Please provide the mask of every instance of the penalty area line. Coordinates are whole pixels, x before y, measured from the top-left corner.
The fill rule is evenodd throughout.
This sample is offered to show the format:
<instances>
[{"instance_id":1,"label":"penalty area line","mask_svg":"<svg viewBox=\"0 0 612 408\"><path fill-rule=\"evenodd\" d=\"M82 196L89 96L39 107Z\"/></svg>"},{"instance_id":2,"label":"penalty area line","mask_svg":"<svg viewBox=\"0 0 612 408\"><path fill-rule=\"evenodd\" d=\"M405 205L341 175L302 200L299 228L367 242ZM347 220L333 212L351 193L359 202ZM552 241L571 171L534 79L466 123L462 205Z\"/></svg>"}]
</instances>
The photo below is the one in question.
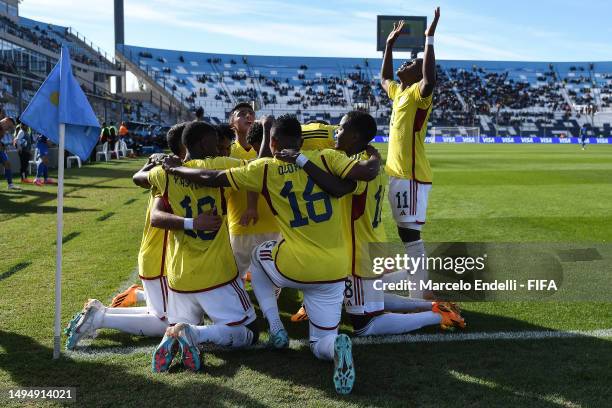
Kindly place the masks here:
<instances>
[{"instance_id":1,"label":"penalty area line","mask_svg":"<svg viewBox=\"0 0 612 408\"><path fill-rule=\"evenodd\" d=\"M612 328L608 329L559 331L546 330L540 331L516 331L461 333L413 334L382 336L352 337L352 341L355 346L386 344L413 343L459 342L466 341L493 341L497 340L514 341L577 338L612 338ZM125 347L115 347L99 349L88 347L93 340L86 340L82 346L78 346L76 350L63 352L66 356L78 358L94 358L120 355L141 354L152 354L155 346ZM290 340L290 348L296 350L309 347L309 343L307 339ZM265 345L259 344L246 349L264 349ZM225 349L220 347L205 345L206 349Z\"/></svg>"}]
</instances>

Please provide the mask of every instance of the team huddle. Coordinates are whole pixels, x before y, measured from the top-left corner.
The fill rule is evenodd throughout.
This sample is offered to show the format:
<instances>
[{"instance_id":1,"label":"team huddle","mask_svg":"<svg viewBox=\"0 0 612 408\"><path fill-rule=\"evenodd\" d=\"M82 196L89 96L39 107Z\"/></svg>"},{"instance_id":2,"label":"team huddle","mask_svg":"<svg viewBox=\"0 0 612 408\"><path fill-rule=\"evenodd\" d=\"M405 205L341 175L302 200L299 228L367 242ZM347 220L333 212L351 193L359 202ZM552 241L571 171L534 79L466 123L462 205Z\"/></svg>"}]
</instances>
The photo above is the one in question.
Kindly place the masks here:
<instances>
[{"instance_id":1,"label":"team huddle","mask_svg":"<svg viewBox=\"0 0 612 408\"><path fill-rule=\"evenodd\" d=\"M82 338L93 337L98 329L107 328L144 336L163 337L152 356L152 371L165 372L178 358L188 370L199 371L202 366L202 345L206 343L241 349L259 343L260 325L245 286L249 283L268 326L268 348L281 349L289 347L289 337L281 319L277 302L283 288L295 288L303 293L303 304L291 321L308 321L310 348L317 358L334 362L333 381L337 393L350 394L356 377L350 336L338 332L343 307L351 322L354 336L402 334L433 324L443 328L466 327L457 305L434 300L430 292L413 290L408 297L376 290L373 281L425 281L428 272L422 267L414 271L389 271L382 276L373 273L367 245L387 241L381 215L386 195L408 256L421 257L426 250L420 237L433 176L423 146L435 82L433 36L439 16L439 8L428 31L424 57L402 65L396 73L400 82L394 82L391 49L403 26L400 22L388 37L380 83L393 101L389 150L384 170L379 152L370 144L378 132L375 119L364 111L347 112L337 127L319 121L301 125L295 116L265 117L256 122L252 105L240 102L230 112L228 125L216 126L200 121L177 124L168 131L167 138L172 155L153 155L133 177L135 184L150 191L143 236L137 264L143 287L134 286L115 297L110 308L92 298L67 326L67 349L74 349ZM143 301L147 306L132 306Z\"/></svg>"}]
</instances>

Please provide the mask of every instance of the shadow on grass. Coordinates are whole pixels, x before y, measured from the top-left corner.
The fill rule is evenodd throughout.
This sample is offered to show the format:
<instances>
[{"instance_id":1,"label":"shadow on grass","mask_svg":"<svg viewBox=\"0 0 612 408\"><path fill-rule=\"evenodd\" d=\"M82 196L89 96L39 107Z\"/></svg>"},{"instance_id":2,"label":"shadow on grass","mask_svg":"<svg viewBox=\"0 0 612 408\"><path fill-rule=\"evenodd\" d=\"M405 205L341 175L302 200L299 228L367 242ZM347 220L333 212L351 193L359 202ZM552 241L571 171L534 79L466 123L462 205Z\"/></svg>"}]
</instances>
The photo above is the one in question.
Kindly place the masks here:
<instances>
[{"instance_id":1,"label":"shadow on grass","mask_svg":"<svg viewBox=\"0 0 612 408\"><path fill-rule=\"evenodd\" d=\"M12 332L0 331L0 346L4 351L0 356L0 369L10 376L10 380L20 387L37 387L68 386L77 388L77 406L116 406L119 400L121 406L221 406L227 404L243 405L262 408L264 405L251 398L247 390L234 390L228 387L202 382L197 375L180 374L189 380L179 384L168 381L166 376L149 373L137 374L133 373L133 366L145 363L142 358L131 360L124 364L116 362L109 363L98 361L76 360L64 357L56 361L51 360L52 350L28 337Z\"/></svg>"},{"instance_id":2,"label":"shadow on grass","mask_svg":"<svg viewBox=\"0 0 612 408\"><path fill-rule=\"evenodd\" d=\"M335 394L332 381L332 362L318 361L308 349L275 351L263 350L224 350L205 348L203 374L192 377L188 390L184 380L187 373L180 367L173 368L167 377L140 373L150 364L150 355L136 354L127 358L118 356L111 362L66 359L56 364L68 373L59 377L45 377L54 373L55 364L48 361L52 350L36 345L40 350L38 358L29 354L31 339L8 332L12 348L5 346L4 333L0 332L0 345L6 350L24 354L13 361L0 354L0 368L10 372L13 380L21 385L75 385L98 394L101 400L87 399L103 406L114 397L129 402L164 403L171 393L196 393L206 396L201 400L181 400L181 406L193 406L206 400L206 406L234 404L242 406L262 406L261 401L215 384L227 382L234 384L247 395L279 395L277 403L316 406L330 405L330 401L366 406L473 407L512 406L533 407L586 406L606 406L612 377L609 368L612 364L612 343L606 340L586 337L561 339L480 341L359 345L353 348L357 372L357 380L352 395L343 397ZM466 311L464 315L472 331L540 331L551 329L509 317L471 311ZM89 349L94 353L124 346L134 347L153 346L160 340L104 330ZM302 302L298 291L287 289L282 292L279 302L283 321L292 338L307 338L308 323L294 324L289 322L290 312L296 311ZM243 380L243 368L256 372L252 382ZM19 367L18 358L28 367L25 373L15 374ZM438 327L429 327L416 333L440 333ZM267 326L260 318L260 325L265 333ZM208 400L211 393L220 394ZM106 379L97 383L95 377Z\"/></svg>"},{"instance_id":3,"label":"shadow on grass","mask_svg":"<svg viewBox=\"0 0 612 408\"><path fill-rule=\"evenodd\" d=\"M503 406L536 406L547 407L570 406L605 406L612 377L608 369L612 363L612 342L601 339L583 337L566 339L456 342L391 344L357 346L353 349L356 368L356 386L349 397L338 397L333 390L332 375L332 363L318 360L308 350L258 351L234 352L216 349L209 352L224 361L223 365L204 368L211 375L231 378L238 367L245 366L270 378L290 382L292 386L318 389L330 398L370 406L475 406L480 407ZM496 325L517 329L539 331L546 328L508 318L472 312L466 314L466 320L488 325L492 319L497 320ZM439 328L430 328L416 333L439 332ZM296 331L294 325L287 325L293 339Z\"/></svg>"},{"instance_id":4,"label":"shadow on grass","mask_svg":"<svg viewBox=\"0 0 612 408\"><path fill-rule=\"evenodd\" d=\"M0 281L1 281L28 267L33 262L27 261L25 262L20 262L14 265L0 275Z\"/></svg>"}]
</instances>

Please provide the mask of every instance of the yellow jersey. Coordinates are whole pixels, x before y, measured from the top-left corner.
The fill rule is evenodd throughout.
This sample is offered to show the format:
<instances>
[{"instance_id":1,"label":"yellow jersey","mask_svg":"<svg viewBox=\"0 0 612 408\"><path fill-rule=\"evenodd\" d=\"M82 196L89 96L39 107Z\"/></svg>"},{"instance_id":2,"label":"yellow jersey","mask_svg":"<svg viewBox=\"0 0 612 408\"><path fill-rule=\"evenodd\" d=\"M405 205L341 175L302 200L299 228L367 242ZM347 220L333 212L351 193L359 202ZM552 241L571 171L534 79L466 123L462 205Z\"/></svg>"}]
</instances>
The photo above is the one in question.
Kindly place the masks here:
<instances>
[{"instance_id":1,"label":"yellow jersey","mask_svg":"<svg viewBox=\"0 0 612 408\"><path fill-rule=\"evenodd\" d=\"M362 190L351 196L350 204L351 208L350 215L350 225L351 269L350 273L355 276L368 279L381 278L372 272L372 264L370 256L370 244L377 243L381 243L386 241L386 235L382 219L382 214L383 206L387 202L385 191L387 183L386 177L384 173L380 172L376 178L366 183L365 190ZM361 160L367 160L368 156L365 152L352 157Z\"/></svg>"},{"instance_id":2,"label":"yellow jersey","mask_svg":"<svg viewBox=\"0 0 612 408\"><path fill-rule=\"evenodd\" d=\"M230 169L227 174L232 188L238 191L246 190L260 192L266 199L279 225L283 238L273 249L271 255L279 272L288 279L302 283L315 283L340 281L346 278L349 267L348 250L346 240L341 232L343 228L343 208L339 200L322 191L307 174L304 170L293 164L286 163L273 158L262 158L249 163L246 167ZM305 151L301 152L313 163L343 179L358 161L334 150L327 149L322 151Z\"/></svg>"},{"instance_id":3,"label":"yellow jersey","mask_svg":"<svg viewBox=\"0 0 612 408\"><path fill-rule=\"evenodd\" d=\"M139 277L142 279L155 279L165 275L164 261L166 250L166 243L168 238L168 234L166 230L152 227L150 223L150 215L155 198L159 194L157 188L152 188L150 194L145 219L145 224L138 257L138 265Z\"/></svg>"},{"instance_id":4,"label":"yellow jersey","mask_svg":"<svg viewBox=\"0 0 612 408\"><path fill-rule=\"evenodd\" d=\"M219 231L173 230L168 238L173 241L168 245L167 252L166 267L169 287L174 291L188 293L205 291L227 284L239 275L230 244L227 220L227 196L231 192L226 189L205 187L192 183L177 176L170 176L159 166L150 171L148 176L150 184L160 191L165 191L164 200L172 213L187 218L193 218L203 212L216 208L223 221ZM183 164L186 167L216 170L222 170L244 165L245 161L224 157L215 157L198 160L191 160Z\"/></svg>"},{"instance_id":5,"label":"yellow jersey","mask_svg":"<svg viewBox=\"0 0 612 408\"><path fill-rule=\"evenodd\" d=\"M233 191L229 197L228 206L228 216L229 230L232 235L259 234L270 233L279 231L276 221L265 200L262 196L259 197L257 207L259 219L255 226L251 223L247 227L240 225L240 218L247 208L247 196L246 191ZM257 159L258 153L252 147L246 151L237 141L231 144L231 150L230 157L243 160L248 160Z\"/></svg>"},{"instance_id":6,"label":"yellow jersey","mask_svg":"<svg viewBox=\"0 0 612 408\"><path fill-rule=\"evenodd\" d=\"M303 144L301 150L314 150L333 149L335 146L334 134L338 126L322 124L320 123L301 124Z\"/></svg>"},{"instance_id":7,"label":"yellow jersey","mask_svg":"<svg viewBox=\"0 0 612 408\"><path fill-rule=\"evenodd\" d=\"M390 81L388 88L389 98L393 100L390 128L388 152L385 170L388 175L399 178L412 179L421 183L432 183L432 173L430 164L426 156L424 144L428 120L432 109L432 94L424 99L420 94L420 88L418 82L401 91L399 84L395 81Z\"/></svg>"}]
</instances>

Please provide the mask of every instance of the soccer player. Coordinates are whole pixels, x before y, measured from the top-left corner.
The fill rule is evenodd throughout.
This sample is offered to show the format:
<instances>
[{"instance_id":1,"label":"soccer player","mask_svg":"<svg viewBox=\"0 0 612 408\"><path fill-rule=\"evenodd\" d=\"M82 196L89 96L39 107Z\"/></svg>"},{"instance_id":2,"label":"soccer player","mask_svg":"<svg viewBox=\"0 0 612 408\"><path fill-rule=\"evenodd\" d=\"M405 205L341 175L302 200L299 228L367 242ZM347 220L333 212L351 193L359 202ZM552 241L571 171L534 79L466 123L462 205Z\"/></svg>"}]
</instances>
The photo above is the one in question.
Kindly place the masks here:
<instances>
[{"instance_id":1,"label":"soccer player","mask_svg":"<svg viewBox=\"0 0 612 408\"><path fill-rule=\"evenodd\" d=\"M305 151L297 158L295 166L273 158L264 157L251 162L246 166L223 171L195 172L190 169L164 164L165 168L171 173L211 187L230 187L237 191L247 190L261 193L265 198L277 221L282 233L283 240L265 242L254 249L250 266L253 289L261 309L269 324L270 340L269 345L274 348L286 348L289 342L288 336L280 319L275 293L276 288L289 287L301 290L304 295L304 303L309 315L310 328L309 333L311 350L317 358L334 361L334 384L337 392L345 394L351 391L355 376L350 339L344 334L338 335L345 280L348 268L347 246L343 236L336 232L342 229L343 214L339 200L320 190L301 168L311 162L328 169L333 175L354 180L372 180L379 172L380 156L374 153L368 161L360 161L349 158L344 154L330 149L321 151ZM301 127L295 116L283 115L275 120L271 130L271 138L264 132L263 154L267 145L273 154L284 149L299 150L301 146Z\"/></svg>"},{"instance_id":2,"label":"soccer player","mask_svg":"<svg viewBox=\"0 0 612 408\"><path fill-rule=\"evenodd\" d=\"M228 219L231 244L240 274L243 279L247 278L252 251L258 245L266 241L278 239L279 235L279 229L272 213L265 202L264 198L258 194L254 193L249 194L245 191L235 191L230 195L228 203ZM240 102L231 110L229 121L237 138L231 148L230 157L243 160L252 160L257 158L259 152L248 141L248 133L255 121L255 112L249 103ZM258 211L252 211L256 207Z\"/></svg>"},{"instance_id":3,"label":"soccer player","mask_svg":"<svg viewBox=\"0 0 612 408\"><path fill-rule=\"evenodd\" d=\"M37 165L37 173L33 183L38 186L42 186L44 184L54 184L54 182L48 178L48 155L49 151L48 144L48 138L43 135L39 135L37 139L35 153L35 158Z\"/></svg>"},{"instance_id":4,"label":"soccer player","mask_svg":"<svg viewBox=\"0 0 612 408\"><path fill-rule=\"evenodd\" d=\"M585 148L587 137L587 127L585 123L581 128L580 131L581 140L582 150L585 150Z\"/></svg>"},{"instance_id":5,"label":"soccer player","mask_svg":"<svg viewBox=\"0 0 612 408\"><path fill-rule=\"evenodd\" d=\"M113 329L137 335L156 337L163 336L167 327L168 289L165 266L168 238L168 232L163 229L153 227L150 221L156 198L161 193L153 188L150 193L148 205L145 217L145 224L138 259L138 268L143 290L137 285L133 285L125 291L114 297L110 307L104 307L100 300L92 299L87 302L83 311L75 316L69 324L67 330L68 338L66 347L71 350L85 337L93 336L98 329L104 328ZM186 152L180 138L187 123L181 123L173 126L167 133L167 142L172 152L179 157L184 158ZM157 154L151 156L143 168L136 173L135 178L142 177L146 178L151 170L158 166L161 155ZM146 301L146 307L126 307L139 301Z\"/></svg>"},{"instance_id":6,"label":"soccer player","mask_svg":"<svg viewBox=\"0 0 612 408\"><path fill-rule=\"evenodd\" d=\"M197 345L208 342L229 347L243 347L255 343L258 338L255 313L238 272L230 244L227 220L227 191L223 188L211 188L199 186L178 177L169 176L160 168L154 168L145 181L159 191L163 191L164 206L158 206L152 211L151 222L153 226L172 230L166 266L168 275L169 295L168 319L171 325L153 355L152 366L154 372L167 371L176 351L175 346L180 346L183 363L187 368L196 371L202 366ZM245 161L218 156L218 137L215 127L205 122L194 121L187 125L183 133L183 142L187 151L184 164L187 168L221 170L244 165ZM201 228L194 223L194 216L204 214L219 218L214 228ZM198 326L205 314L213 321L212 325Z\"/></svg>"},{"instance_id":7,"label":"soccer player","mask_svg":"<svg viewBox=\"0 0 612 408\"><path fill-rule=\"evenodd\" d=\"M7 188L13 190L22 190L13 184L12 176L12 172L8 156L5 151L6 147L3 142L0 142L0 163L4 168L4 176L7 182ZM10 117L6 117L0 120L0 139L2 139L5 134L12 132L15 126L15 120Z\"/></svg>"},{"instance_id":8,"label":"soccer player","mask_svg":"<svg viewBox=\"0 0 612 408\"><path fill-rule=\"evenodd\" d=\"M426 251L421 237L421 229L425 222L428 197L432 184L432 171L425 153L424 142L428 119L432 109L432 96L436 80L436 67L433 42L435 30L440 16L440 7L435 10L434 19L425 32L426 37L424 57L403 63L396 72L399 82L393 81L393 67L392 48L403 27L403 21L397 24L388 36L381 71L381 85L393 102L390 124L389 147L385 170L389 177L389 188L388 197L401 240L405 245L409 257L421 257ZM419 282L427 279L427 270L421 267L409 275L403 270L385 278L391 280L408 279L420 286ZM415 298L432 297L420 289L410 292L410 297Z\"/></svg>"},{"instance_id":9,"label":"soccer player","mask_svg":"<svg viewBox=\"0 0 612 408\"><path fill-rule=\"evenodd\" d=\"M332 149L335 147L334 134L338 126L334 126L323 120L311 120L302 125L302 133L303 143L302 150L313 150Z\"/></svg>"},{"instance_id":10,"label":"soccer player","mask_svg":"<svg viewBox=\"0 0 612 408\"><path fill-rule=\"evenodd\" d=\"M464 327L464 322L453 304L411 299L403 299L402 306L409 311L423 311L419 313L385 313L385 305L388 295L395 304L400 302L399 296L388 294L376 289L375 282L381 278L372 272L369 244L385 242L386 238L382 221L382 209L385 190L385 176L381 173L362 188L358 188L349 196L342 200L348 220L346 238L350 248L350 263L348 279L346 285L344 306L351 319L355 335L359 336L397 334L409 332L429 325L441 325L444 329L451 326ZM376 121L370 114L360 111L352 111L343 117L338 128L336 149L351 157L362 160L369 159L366 150L377 132ZM345 194L347 190L339 179L334 185L328 185L322 182L313 171L322 171L314 166L305 166L304 170L325 190L335 195ZM275 156L283 160L294 161L296 156L283 152Z\"/></svg>"},{"instance_id":11,"label":"soccer player","mask_svg":"<svg viewBox=\"0 0 612 408\"><path fill-rule=\"evenodd\" d=\"M31 158L31 149L33 144L33 140L30 129L25 123L21 123L18 127L17 135L14 140L14 144L18 151L20 162L20 167L21 183L30 183L33 181L28 178L29 168L29 162Z\"/></svg>"}]
</instances>

